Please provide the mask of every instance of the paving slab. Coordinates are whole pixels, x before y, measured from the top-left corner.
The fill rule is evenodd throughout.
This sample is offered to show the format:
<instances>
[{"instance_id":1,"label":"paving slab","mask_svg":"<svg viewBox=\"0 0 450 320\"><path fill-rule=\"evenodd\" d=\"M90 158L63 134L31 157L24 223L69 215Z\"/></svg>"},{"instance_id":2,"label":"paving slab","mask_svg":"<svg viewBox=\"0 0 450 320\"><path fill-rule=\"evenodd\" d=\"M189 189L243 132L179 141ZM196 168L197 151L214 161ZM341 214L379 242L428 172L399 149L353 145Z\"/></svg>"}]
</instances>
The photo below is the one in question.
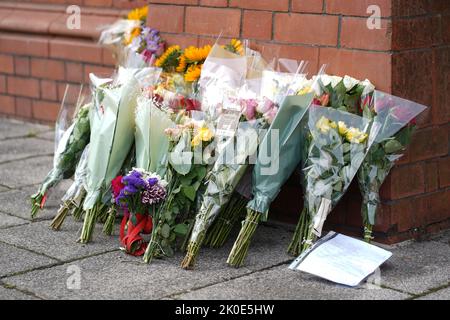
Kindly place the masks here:
<instances>
[{"instance_id":1,"label":"paving slab","mask_svg":"<svg viewBox=\"0 0 450 320\"><path fill-rule=\"evenodd\" d=\"M430 240L437 241L450 245L450 229L441 232L435 235L432 235Z\"/></svg>"},{"instance_id":2,"label":"paving slab","mask_svg":"<svg viewBox=\"0 0 450 320\"><path fill-rule=\"evenodd\" d=\"M18 188L41 183L44 178L52 167L53 157L47 156L39 156L39 157L23 160L14 161L6 163L0 165L0 185L6 186L12 188Z\"/></svg>"},{"instance_id":3,"label":"paving slab","mask_svg":"<svg viewBox=\"0 0 450 320\"><path fill-rule=\"evenodd\" d=\"M19 139L11 139L5 140L0 142L0 164L5 162L10 161L17 159L21 159L28 158L36 156L48 155L52 155L54 152L54 144L48 141L34 138L21 138Z\"/></svg>"},{"instance_id":4,"label":"paving slab","mask_svg":"<svg viewBox=\"0 0 450 320\"><path fill-rule=\"evenodd\" d=\"M57 262L56 260L46 257L42 255L25 250L11 245L0 242L0 257L2 257L0 260L0 277L2 277L24 271L44 266L51 265ZM2 234L3 232L6 230L2 230Z\"/></svg>"},{"instance_id":5,"label":"paving slab","mask_svg":"<svg viewBox=\"0 0 450 320\"><path fill-rule=\"evenodd\" d=\"M42 221L20 226L3 229L0 233L0 241L31 250L35 252L44 254L63 261L71 260L91 255L118 249L119 245L117 234L114 236L106 236L101 231L102 225L98 224L96 227L93 241L88 244L81 244L76 242L80 234L82 226L82 222L76 222L69 216L64 223L60 231L51 230L49 226L49 221Z\"/></svg>"},{"instance_id":6,"label":"paving slab","mask_svg":"<svg viewBox=\"0 0 450 320\"><path fill-rule=\"evenodd\" d=\"M393 255L381 268L381 284L388 287L415 294L419 294L431 289L441 286L450 282L450 245L436 241L428 241L424 242L413 242L409 245L396 248L392 250Z\"/></svg>"},{"instance_id":7,"label":"paving slab","mask_svg":"<svg viewBox=\"0 0 450 320\"><path fill-rule=\"evenodd\" d=\"M52 130L49 126L42 125L29 123L11 119L0 118L0 140L17 137L31 137L44 132Z\"/></svg>"},{"instance_id":8,"label":"paving slab","mask_svg":"<svg viewBox=\"0 0 450 320\"><path fill-rule=\"evenodd\" d=\"M446 287L448 288L441 289L428 294L419 298L418 300L450 300L450 287Z\"/></svg>"},{"instance_id":9,"label":"paving slab","mask_svg":"<svg viewBox=\"0 0 450 320\"><path fill-rule=\"evenodd\" d=\"M26 187L22 189L12 190L0 193L0 211L27 220L31 220L30 211L31 206L30 197L33 194L38 190L38 186L34 186L30 187ZM52 219L56 214L61 202L60 200L72 182L69 180L65 180L59 184L59 185L52 189L46 202L44 209L40 211L35 219L36 221Z\"/></svg>"},{"instance_id":10,"label":"paving slab","mask_svg":"<svg viewBox=\"0 0 450 320\"><path fill-rule=\"evenodd\" d=\"M240 269L228 267L226 261L232 242L222 249L203 249L195 269L187 271L180 268L180 263L183 257L180 253L169 259L161 259L153 261L150 265L144 264L140 258L132 257L120 251L108 253L76 261L44 270L39 270L17 276L5 278L4 282L35 293L41 297L51 299L156 299L167 298L175 294L225 281L279 264L289 259L284 253L290 235L281 230L264 227L258 229L251 251L248 264ZM81 276L81 285L79 290L69 290L66 286L67 276L67 267L74 265L79 268ZM280 241L268 241L264 244L264 239L269 239L278 237Z\"/></svg>"},{"instance_id":11,"label":"paving slab","mask_svg":"<svg viewBox=\"0 0 450 320\"><path fill-rule=\"evenodd\" d=\"M0 300L38 300L38 298L32 295L26 294L19 291L13 288L8 288L2 287L0 284Z\"/></svg>"},{"instance_id":12,"label":"paving slab","mask_svg":"<svg viewBox=\"0 0 450 320\"><path fill-rule=\"evenodd\" d=\"M18 225L22 225L28 223L26 220L18 218L17 217L8 215L0 212L0 229L4 228Z\"/></svg>"},{"instance_id":13,"label":"paving slab","mask_svg":"<svg viewBox=\"0 0 450 320\"><path fill-rule=\"evenodd\" d=\"M48 131L41 133L40 133L36 136L41 139L50 141L54 143L55 139L55 131L51 130L49 131Z\"/></svg>"},{"instance_id":14,"label":"paving slab","mask_svg":"<svg viewBox=\"0 0 450 320\"><path fill-rule=\"evenodd\" d=\"M235 279L182 294L173 296L176 299L222 299L226 300L231 299L250 299L248 300L261 299L265 300L272 299L327 300L346 300L350 299L361 300L388 299L404 299L410 296L396 291L373 286L369 288L352 288L338 285L322 279L297 271L288 270L288 264L281 266L255 273Z\"/></svg>"}]
</instances>

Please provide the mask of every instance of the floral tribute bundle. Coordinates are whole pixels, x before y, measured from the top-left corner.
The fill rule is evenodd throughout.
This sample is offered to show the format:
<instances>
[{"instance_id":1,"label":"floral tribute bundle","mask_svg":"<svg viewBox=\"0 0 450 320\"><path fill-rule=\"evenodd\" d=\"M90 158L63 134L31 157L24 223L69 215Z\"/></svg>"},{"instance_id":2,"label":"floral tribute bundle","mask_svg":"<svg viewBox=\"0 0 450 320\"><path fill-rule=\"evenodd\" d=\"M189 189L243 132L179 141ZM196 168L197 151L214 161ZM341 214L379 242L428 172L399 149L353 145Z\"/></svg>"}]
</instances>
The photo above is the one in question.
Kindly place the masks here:
<instances>
[{"instance_id":1,"label":"floral tribute bundle","mask_svg":"<svg viewBox=\"0 0 450 320\"><path fill-rule=\"evenodd\" d=\"M238 267L243 265L259 223L267 221L271 204L288 178L297 167L301 167L305 195L304 206L288 252L296 254L308 249L321 233L326 218L345 193L356 176L363 196L362 211L366 240L370 241L379 203L379 189L392 167L410 142L414 127L413 119L426 107L375 90L370 82L320 73L309 78L302 70L307 63L280 58L278 64L286 66L286 73L265 62L260 53L235 39L224 45L189 46L185 49L175 44L167 48L158 31L146 26L147 6L130 12L128 16L102 31L100 43L114 47L118 63L117 71L109 79L90 75L92 94L87 105L80 105L70 125L59 140L54 159L54 167L32 199L31 214L34 218L46 202L48 191L63 179L73 178L73 182L62 199L62 204L51 224L54 230L60 230L67 215L83 221L79 242L86 243L92 240L97 222L104 222L103 233L114 235L116 218L122 217L118 232L121 249L128 254L142 257L146 263L174 255L177 250L186 254L180 265L186 269L194 268L202 246L220 247L225 243L234 224L242 219L240 231L226 262L231 266Z\"/></svg>"}]
</instances>

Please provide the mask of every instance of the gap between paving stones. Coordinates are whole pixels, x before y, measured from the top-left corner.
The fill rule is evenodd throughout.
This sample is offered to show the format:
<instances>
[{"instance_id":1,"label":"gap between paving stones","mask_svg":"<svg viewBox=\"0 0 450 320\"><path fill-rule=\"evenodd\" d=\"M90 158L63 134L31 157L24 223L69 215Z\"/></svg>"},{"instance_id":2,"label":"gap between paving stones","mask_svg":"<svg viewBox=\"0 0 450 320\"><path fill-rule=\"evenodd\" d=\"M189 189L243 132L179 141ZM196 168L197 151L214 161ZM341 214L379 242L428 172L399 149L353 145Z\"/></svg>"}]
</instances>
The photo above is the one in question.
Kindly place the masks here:
<instances>
[{"instance_id":1,"label":"gap between paving stones","mask_svg":"<svg viewBox=\"0 0 450 320\"><path fill-rule=\"evenodd\" d=\"M22 293L28 296L35 298L39 300L46 300L35 293L28 290L23 289L19 288L14 285L11 285L7 284L0 280L0 286L1 286L7 290L14 290Z\"/></svg>"},{"instance_id":2,"label":"gap between paving stones","mask_svg":"<svg viewBox=\"0 0 450 320\"><path fill-rule=\"evenodd\" d=\"M42 154L30 156L28 156L21 158L12 159L3 161L4 162L0 162L0 166L6 164L14 162L21 161L38 158L45 157L49 157L53 156L53 153L50 153L46 154ZM23 185L25 186L20 186L22 187L26 187L30 185ZM7 187L9 186L4 186ZM19 186L18 188L20 188Z\"/></svg>"},{"instance_id":3,"label":"gap between paving stones","mask_svg":"<svg viewBox=\"0 0 450 320\"><path fill-rule=\"evenodd\" d=\"M413 296L412 297L407 299L408 300L414 300L422 297L426 297L426 296L440 291L450 287L450 282L448 282L448 283L434 288L430 289L419 294L413 294Z\"/></svg>"}]
</instances>

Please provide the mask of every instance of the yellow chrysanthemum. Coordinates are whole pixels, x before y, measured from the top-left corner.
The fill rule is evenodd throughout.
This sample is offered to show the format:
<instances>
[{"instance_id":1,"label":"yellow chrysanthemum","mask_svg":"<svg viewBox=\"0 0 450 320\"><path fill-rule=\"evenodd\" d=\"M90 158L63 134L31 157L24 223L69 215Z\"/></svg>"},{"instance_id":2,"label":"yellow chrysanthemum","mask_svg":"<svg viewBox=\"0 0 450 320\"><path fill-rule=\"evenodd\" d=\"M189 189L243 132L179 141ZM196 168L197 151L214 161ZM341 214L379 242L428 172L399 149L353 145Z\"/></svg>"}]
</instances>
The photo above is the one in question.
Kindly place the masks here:
<instances>
[{"instance_id":1,"label":"yellow chrysanthemum","mask_svg":"<svg viewBox=\"0 0 450 320\"><path fill-rule=\"evenodd\" d=\"M192 146L197 146L202 142L206 142L211 141L213 137L213 133L209 128L205 127L202 127L197 130L196 134L192 140L191 143Z\"/></svg>"},{"instance_id":2,"label":"yellow chrysanthemum","mask_svg":"<svg viewBox=\"0 0 450 320\"><path fill-rule=\"evenodd\" d=\"M330 124L330 120L323 116L317 121L316 125L317 129L318 129L322 132L320 133L327 133L331 128Z\"/></svg>"},{"instance_id":3,"label":"yellow chrysanthemum","mask_svg":"<svg viewBox=\"0 0 450 320\"><path fill-rule=\"evenodd\" d=\"M192 46L189 47L184 50L184 56L188 64L189 63L203 62L209 54L211 50L211 46L209 45L203 46L205 47L200 48Z\"/></svg>"},{"instance_id":4,"label":"yellow chrysanthemum","mask_svg":"<svg viewBox=\"0 0 450 320\"><path fill-rule=\"evenodd\" d=\"M336 129L337 127L337 126L336 122L332 121L330 121L330 124L329 124L331 128Z\"/></svg>"},{"instance_id":5,"label":"yellow chrysanthemum","mask_svg":"<svg viewBox=\"0 0 450 320\"><path fill-rule=\"evenodd\" d=\"M348 130L347 126L346 125L343 121L339 121L338 124L338 131L340 135L345 136Z\"/></svg>"},{"instance_id":6,"label":"yellow chrysanthemum","mask_svg":"<svg viewBox=\"0 0 450 320\"><path fill-rule=\"evenodd\" d=\"M230 45L234 48L235 52L241 55L245 54L244 53L244 49L241 41L237 39L232 39Z\"/></svg>"},{"instance_id":7,"label":"yellow chrysanthemum","mask_svg":"<svg viewBox=\"0 0 450 320\"><path fill-rule=\"evenodd\" d=\"M309 86L307 86L305 87L300 90L299 89L298 95L304 95L309 93L312 92L312 88Z\"/></svg>"},{"instance_id":8,"label":"yellow chrysanthemum","mask_svg":"<svg viewBox=\"0 0 450 320\"><path fill-rule=\"evenodd\" d=\"M348 141L352 143L356 143L357 144L362 143L367 139L368 135L364 133L357 128L351 127L353 128L348 129L348 130L345 136Z\"/></svg>"},{"instance_id":9,"label":"yellow chrysanthemum","mask_svg":"<svg viewBox=\"0 0 450 320\"><path fill-rule=\"evenodd\" d=\"M178 65L178 59L181 52L181 48L177 45L173 45L168 48L167 49L155 62L155 66L162 68L166 71L171 67L176 68Z\"/></svg>"},{"instance_id":10,"label":"yellow chrysanthemum","mask_svg":"<svg viewBox=\"0 0 450 320\"><path fill-rule=\"evenodd\" d=\"M181 73L185 72L185 71L187 67L187 63L185 55L181 55L179 59L179 63L176 69L176 71Z\"/></svg>"},{"instance_id":11,"label":"yellow chrysanthemum","mask_svg":"<svg viewBox=\"0 0 450 320\"><path fill-rule=\"evenodd\" d=\"M148 6L143 6L145 7L137 8L132 10L128 13L127 18L129 20L146 20L148 13Z\"/></svg>"},{"instance_id":12,"label":"yellow chrysanthemum","mask_svg":"<svg viewBox=\"0 0 450 320\"><path fill-rule=\"evenodd\" d=\"M200 78L202 65L192 65L190 66L189 66L185 74L185 80L188 82L193 82L199 79Z\"/></svg>"}]
</instances>

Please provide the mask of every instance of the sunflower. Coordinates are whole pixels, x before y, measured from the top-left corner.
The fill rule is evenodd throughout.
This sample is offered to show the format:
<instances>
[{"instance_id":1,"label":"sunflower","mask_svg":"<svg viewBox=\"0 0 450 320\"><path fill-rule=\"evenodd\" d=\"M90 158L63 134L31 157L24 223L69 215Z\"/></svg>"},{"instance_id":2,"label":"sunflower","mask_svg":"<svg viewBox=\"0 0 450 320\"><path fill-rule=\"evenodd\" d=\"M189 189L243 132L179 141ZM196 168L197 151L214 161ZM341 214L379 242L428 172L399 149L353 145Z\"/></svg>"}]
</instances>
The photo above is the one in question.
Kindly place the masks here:
<instances>
[{"instance_id":1,"label":"sunflower","mask_svg":"<svg viewBox=\"0 0 450 320\"><path fill-rule=\"evenodd\" d=\"M200 78L202 65L192 65L190 66L189 66L185 74L185 80L188 82L193 82L199 79Z\"/></svg>"},{"instance_id":2,"label":"sunflower","mask_svg":"<svg viewBox=\"0 0 450 320\"><path fill-rule=\"evenodd\" d=\"M242 55L244 54L244 49L243 45L241 41L237 39L232 39L229 44L225 45L224 48L229 51L237 54Z\"/></svg>"},{"instance_id":3,"label":"sunflower","mask_svg":"<svg viewBox=\"0 0 450 320\"><path fill-rule=\"evenodd\" d=\"M176 45L173 45L168 48L155 62L155 66L162 68L165 72L171 71L176 68L177 68L179 64L178 60L179 60L181 54L181 50L180 46Z\"/></svg>"},{"instance_id":4,"label":"sunflower","mask_svg":"<svg viewBox=\"0 0 450 320\"><path fill-rule=\"evenodd\" d=\"M185 72L187 67L187 63L185 55L183 55L185 54L181 55L179 59L179 63L176 69L176 71L181 73Z\"/></svg>"},{"instance_id":5,"label":"sunflower","mask_svg":"<svg viewBox=\"0 0 450 320\"><path fill-rule=\"evenodd\" d=\"M129 20L138 20L145 21L147 17L148 13L148 6L143 6L145 7L137 8L132 10L128 13L127 18Z\"/></svg>"},{"instance_id":6,"label":"sunflower","mask_svg":"<svg viewBox=\"0 0 450 320\"><path fill-rule=\"evenodd\" d=\"M205 47L200 48L192 46L189 47L184 50L184 55L187 61L187 63L197 63L202 62L206 59L209 54L211 50L211 46L209 45L203 46Z\"/></svg>"}]
</instances>

